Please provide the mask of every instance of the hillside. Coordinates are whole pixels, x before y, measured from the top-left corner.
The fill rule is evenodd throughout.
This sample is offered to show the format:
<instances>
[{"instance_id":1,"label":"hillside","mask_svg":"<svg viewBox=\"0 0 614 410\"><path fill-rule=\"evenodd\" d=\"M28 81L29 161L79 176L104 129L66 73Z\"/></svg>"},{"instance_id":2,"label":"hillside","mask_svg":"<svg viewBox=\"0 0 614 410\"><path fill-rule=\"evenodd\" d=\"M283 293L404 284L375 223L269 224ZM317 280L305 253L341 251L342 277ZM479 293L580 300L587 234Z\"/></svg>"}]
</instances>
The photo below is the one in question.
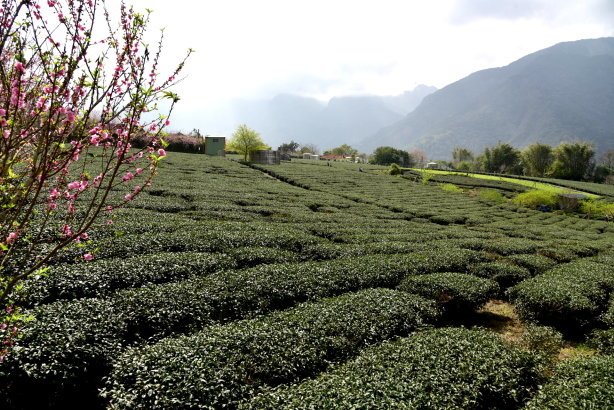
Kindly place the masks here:
<instances>
[{"instance_id":1,"label":"hillside","mask_svg":"<svg viewBox=\"0 0 614 410\"><path fill-rule=\"evenodd\" d=\"M453 147L460 145L479 151L502 140L520 148L537 141L555 145L564 140L591 140L599 152L614 148L614 47L614 37L561 43L526 56L504 67L480 71L449 85L425 98L419 107L395 124L382 129L364 142L365 148L387 145L409 148L422 148L433 158L450 158Z\"/></svg>"}]
</instances>

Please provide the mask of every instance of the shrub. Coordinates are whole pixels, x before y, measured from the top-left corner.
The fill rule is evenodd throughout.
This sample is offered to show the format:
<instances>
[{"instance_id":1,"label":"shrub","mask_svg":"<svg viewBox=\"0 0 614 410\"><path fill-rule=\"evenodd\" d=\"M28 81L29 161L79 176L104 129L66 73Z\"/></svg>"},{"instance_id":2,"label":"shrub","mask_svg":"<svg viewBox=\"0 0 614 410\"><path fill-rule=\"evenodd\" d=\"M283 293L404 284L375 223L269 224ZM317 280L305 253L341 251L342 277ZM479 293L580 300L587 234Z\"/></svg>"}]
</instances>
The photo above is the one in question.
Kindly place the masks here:
<instances>
[{"instance_id":1,"label":"shrub","mask_svg":"<svg viewBox=\"0 0 614 410\"><path fill-rule=\"evenodd\" d=\"M439 186L443 191L448 192L463 192L463 190L459 187L456 185L449 183L442 183L444 184L439 184Z\"/></svg>"},{"instance_id":2,"label":"shrub","mask_svg":"<svg viewBox=\"0 0 614 410\"><path fill-rule=\"evenodd\" d=\"M536 254L514 254L506 257L506 259L521 267L528 269L531 274L534 275L542 273L556 265L556 264L553 260L544 256Z\"/></svg>"},{"instance_id":3,"label":"shrub","mask_svg":"<svg viewBox=\"0 0 614 410\"><path fill-rule=\"evenodd\" d=\"M561 333L550 327L528 324L521 335L519 341L520 345L530 350L531 351L538 352L548 359L553 360L558 354L563 345L563 337Z\"/></svg>"},{"instance_id":4,"label":"shrub","mask_svg":"<svg viewBox=\"0 0 614 410\"><path fill-rule=\"evenodd\" d=\"M598 329L593 331L590 335L588 342L589 345L599 351L600 353L610 355L614 355L614 327L609 329Z\"/></svg>"},{"instance_id":5,"label":"shrub","mask_svg":"<svg viewBox=\"0 0 614 410\"><path fill-rule=\"evenodd\" d=\"M522 267L503 262L487 262L475 264L471 268L471 273L479 277L486 278L496 281L502 289L506 289L509 287L514 285L531 276L528 270Z\"/></svg>"},{"instance_id":6,"label":"shrub","mask_svg":"<svg viewBox=\"0 0 614 410\"><path fill-rule=\"evenodd\" d=\"M23 383L14 386L14 394L18 395L35 385L52 386L47 391L61 401L70 399L63 395L74 389L74 394L80 394L79 381L88 374L87 386L97 384L120 348L148 340L152 341L177 333L193 332L212 324L259 315L290 307L302 302L371 287L395 287L406 275L451 270L466 270L469 265L482 259L480 253L459 249L450 249L443 253L439 250L426 251L403 255L373 255L342 260L264 265L244 270L217 272L204 277L196 277L180 282L154 285L119 291L110 298L101 300L82 299L69 302L57 302L34 309L31 313L38 319L28 323L7 375L19 374ZM103 311L106 313L90 317L90 311ZM45 401L44 390L36 398ZM44 357L52 358L50 364L44 361Z\"/></svg>"},{"instance_id":7,"label":"shrub","mask_svg":"<svg viewBox=\"0 0 614 410\"><path fill-rule=\"evenodd\" d=\"M568 360L561 363L557 368L554 375L551 379L527 405L527 409L599 409L614 408L614 371L614 356L594 356Z\"/></svg>"},{"instance_id":8,"label":"shrub","mask_svg":"<svg viewBox=\"0 0 614 410\"><path fill-rule=\"evenodd\" d=\"M352 357L362 347L398 335L406 335L415 329L435 320L437 312L433 304L417 296L383 289L372 289L303 305L259 319L236 322L225 326L216 326L190 336L166 339L154 345L127 351L115 362L104 393L113 408L184 408L235 407L238 401L254 396L266 385L272 386L302 379L322 370L330 363Z\"/></svg>"},{"instance_id":9,"label":"shrub","mask_svg":"<svg viewBox=\"0 0 614 410\"><path fill-rule=\"evenodd\" d=\"M497 408L518 408L536 388L539 381L539 359L532 354L504 344L498 335L488 331L446 328L419 332L408 338L370 348L362 352L360 356L316 378L297 385L281 386L260 395L239 408L262 409L290 408L295 409L339 409L358 408L379 409L402 408L490 408L496 403Z\"/></svg>"},{"instance_id":10,"label":"shrub","mask_svg":"<svg viewBox=\"0 0 614 410\"><path fill-rule=\"evenodd\" d=\"M397 163L393 163L389 165L388 173L391 175L401 175L403 172Z\"/></svg>"},{"instance_id":11,"label":"shrub","mask_svg":"<svg viewBox=\"0 0 614 410\"><path fill-rule=\"evenodd\" d=\"M236 263L230 256L223 254L199 253L188 252L184 253L161 253L130 258L103 259L89 263L84 263L69 265L59 265L52 268L46 276L27 282L24 291L24 303L30 306L51 302L62 299L70 299L107 296L121 289L126 288L143 286L148 284L178 281L194 276L207 274L236 267Z\"/></svg>"},{"instance_id":12,"label":"shrub","mask_svg":"<svg viewBox=\"0 0 614 410\"><path fill-rule=\"evenodd\" d=\"M548 191L538 190L533 190L518 194L512 201L516 204L529 208L535 209L541 205L548 206L552 208L556 206L557 202L557 198L556 194Z\"/></svg>"},{"instance_id":13,"label":"shrub","mask_svg":"<svg viewBox=\"0 0 614 410\"><path fill-rule=\"evenodd\" d=\"M496 203L500 203L505 202L505 198L503 194L499 191L494 189L480 189L479 192L479 198L482 200Z\"/></svg>"},{"instance_id":14,"label":"shrub","mask_svg":"<svg viewBox=\"0 0 614 410\"><path fill-rule=\"evenodd\" d=\"M614 286L614 271L608 266L587 260L580 260L553 269L541 275L526 280L515 286L508 291L509 296L514 303L520 316L526 319L533 320L567 331L582 331L591 326L598 324L600 313L606 310L608 293Z\"/></svg>"},{"instance_id":15,"label":"shrub","mask_svg":"<svg viewBox=\"0 0 614 410\"><path fill-rule=\"evenodd\" d=\"M581 202L579 211L591 217L602 218L609 220L614 220L614 204L603 201L592 200L588 199Z\"/></svg>"},{"instance_id":16,"label":"shrub","mask_svg":"<svg viewBox=\"0 0 614 410\"><path fill-rule=\"evenodd\" d=\"M402 281L398 288L404 291L417 294L426 298L434 300L448 313L453 314L461 314L477 309L499 293L499 287L496 282L488 279L477 278L471 275L459 273L444 272L408 277Z\"/></svg>"}]
</instances>

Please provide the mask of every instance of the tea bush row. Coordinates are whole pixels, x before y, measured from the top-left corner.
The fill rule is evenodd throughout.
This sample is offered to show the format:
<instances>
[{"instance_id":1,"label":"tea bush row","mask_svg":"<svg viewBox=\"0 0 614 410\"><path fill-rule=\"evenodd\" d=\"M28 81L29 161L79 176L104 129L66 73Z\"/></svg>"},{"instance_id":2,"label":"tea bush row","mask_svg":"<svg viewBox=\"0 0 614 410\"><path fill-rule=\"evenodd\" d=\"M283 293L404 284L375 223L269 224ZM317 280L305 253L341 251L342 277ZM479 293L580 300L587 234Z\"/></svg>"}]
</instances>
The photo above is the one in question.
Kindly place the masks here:
<instances>
[{"instance_id":1,"label":"tea bush row","mask_svg":"<svg viewBox=\"0 0 614 410\"><path fill-rule=\"evenodd\" d=\"M23 337L10 361L0 364L0 370L13 381L15 395L35 388L44 399L44 391L53 396L56 392L85 391L91 386L78 387L80 383L97 383L121 347L174 334L196 331L208 325L267 313L292 306L298 303L371 287L395 287L406 275L445 271L466 271L469 265L484 259L480 253L468 250L451 249L444 253L438 250L419 252L409 254L369 256L340 260L286 264L261 265L251 269L220 272L175 283L153 285L140 288L123 290L106 299L82 299L69 302L57 302L41 306L30 312L37 318L24 327Z\"/></svg>"},{"instance_id":2,"label":"tea bush row","mask_svg":"<svg viewBox=\"0 0 614 410\"><path fill-rule=\"evenodd\" d=\"M411 409L424 408L486 408L511 409L516 408L525 401L536 388L539 382L539 359L530 353L507 345L494 333L482 330L470 330L459 328L444 328L419 332L410 337L367 349L356 358L314 379L296 385L284 386L262 393L249 402L243 404L240 408L259 409L291 408L296 409L380 409L403 408Z\"/></svg>"},{"instance_id":3,"label":"tea bush row","mask_svg":"<svg viewBox=\"0 0 614 410\"><path fill-rule=\"evenodd\" d=\"M149 284L178 281L197 275L204 275L218 271L236 268L238 264L237 260L225 254L185 252L186 253L167 253L149 254L125 259L121 258L106 259L85 263L53 266L44 277L28 281L23 291L25 305L31 306L63 299L73 299L87 297L100 297L109 295L120 289L137 287Z\"/></svg>"},{"instance_id":4,"label":"tea bush row","mask_svg":"<svg viewBox=\"0 0 614 410\"><path fill-rule=\"evenodd\" d=\"M545 409L609 409L614 408L614 370L614 356L605 355L572 359L563 362L556 368L553 376L549 381L529 403L525 408L530 410Z\"/></svg>"},{"instance_id":5,"label":"tea bush row","mask_svg":"<svg viewBox=\"0 0 614 410\"><path fill-rule=\"evenodd\" d=\"M490 299L496 297L499 292L499 287L496 282L488 279L479 278L468 274L448 272L437 273L408 277L403 280L398 287L400 290L416 294L435 301L448 314L456 316L466 314L480 307Z\"/></svg>"},{"instance_id":6,"label":"tea bush row","mask_svg":"<svg viewBox=\"0 0 614 410\"><path fill-rule=\"evenodd\" d=\"M614 288L614 267L586 259L572 262L555 268L543 274L524 281L509 290L509 295L521 317L566 330L581 330L598 324L600 315L607 309L608 295Z\"/></svg>"},{"instance_id":7,"label":"tea bush row","mask_svg":"<svg viewBox=\"0 0 614 410\"><path fill-rule=\"evenodd\" d=\"M351 357L363 346L373 344L397 335L406 335L412 331L436 320L438 314L433 304L417 296L384 289L372 289L303 305L287 311L271 314L259 319L235 322L224 326L215 326L190 336L166 339L152 346L127 350L114 364L104 392L112 408L143 409L235 407L238 402L254 395L266 385L272 386L297 381L321 371L330 363Z\"/></svg>"}]
</instances>

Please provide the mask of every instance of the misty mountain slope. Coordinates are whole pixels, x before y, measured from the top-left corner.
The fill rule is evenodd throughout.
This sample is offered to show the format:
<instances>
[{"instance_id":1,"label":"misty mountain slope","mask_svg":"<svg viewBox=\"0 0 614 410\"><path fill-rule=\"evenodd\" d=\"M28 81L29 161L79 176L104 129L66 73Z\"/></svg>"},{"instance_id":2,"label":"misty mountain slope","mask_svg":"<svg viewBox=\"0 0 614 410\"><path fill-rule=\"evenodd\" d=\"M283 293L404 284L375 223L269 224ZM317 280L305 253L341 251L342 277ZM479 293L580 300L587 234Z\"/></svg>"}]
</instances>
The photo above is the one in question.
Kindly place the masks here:
<instances>
[{"instance_id":1,"label":"misty mountain slope","mask_svg":"<svg viewBox=\"0 0 614 410\"><path fill-rule=\"evenodd\" d=\"M331 148L346 143L354 146L383 127L388 126L400 120L420 103L423 97L437 89L433 87L419 86L413 91L408 91L398 96L352 96L332 98L326 105L315 99L287 94L279 95L269 100L243 101L234 102L232 116L236 124L245 123L260 133L267 144L276 147L282 143L292 140L302 143L314 144L321 149Z\"/></svg>"},{"instance_id":2,"label":"misty mountain slope","mask_svg":"<svg viewBox=\"0 0 614 410\"><path fill-rule=\"evenodd\" d=\"M556 144L564 140L588 140L593 142L599 151L614 148L614 37L562 43L526 56L505 67L489 69L474 73L424 98L421 105L399 122L382 129L363 143L368 148L384 145L423 148L432 158L450 158L453 147L461 145L478 152L499 141L508 142L518 147L523 147L535 141Z\"/></svg>"}]
</instances>

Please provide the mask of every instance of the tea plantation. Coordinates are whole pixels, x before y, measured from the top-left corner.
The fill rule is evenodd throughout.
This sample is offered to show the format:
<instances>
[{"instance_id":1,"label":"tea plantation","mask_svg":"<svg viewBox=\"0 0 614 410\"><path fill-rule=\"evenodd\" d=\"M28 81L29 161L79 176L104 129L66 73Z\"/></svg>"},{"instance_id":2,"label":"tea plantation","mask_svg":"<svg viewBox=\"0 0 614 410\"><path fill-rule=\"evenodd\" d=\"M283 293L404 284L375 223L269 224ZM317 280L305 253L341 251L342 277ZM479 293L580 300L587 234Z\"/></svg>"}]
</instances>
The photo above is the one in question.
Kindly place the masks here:
<instances>
[{"instance_id":1,"label":"tea plantation","mask_svg":"<svg viewBox=\"0 0 614 410\"><path fill-rule=\"evenodd\" d=\"M458 179L459 190L441 189L438 181L421 181L386 175L381 167L313 161L286 162L276 166L249 165L226 159L170 152L152 189L114 214L114 222L95 231L87 246L71 248L59 255L45 276L31 279L16 297L33 319L27 323L14 351L0 366L0 409L57 408L169 409L319 409L462 408L533 409L614 408L614 223L573 214L529 210L506 200L490 201L479 189L499 190L508 197L516 190L505 183L468 188ZM513 318L506 318L489 308L493 303L509 307ZM82 262L83 251L93 252L95 261Z\"/></svg>"}]
</instances>

